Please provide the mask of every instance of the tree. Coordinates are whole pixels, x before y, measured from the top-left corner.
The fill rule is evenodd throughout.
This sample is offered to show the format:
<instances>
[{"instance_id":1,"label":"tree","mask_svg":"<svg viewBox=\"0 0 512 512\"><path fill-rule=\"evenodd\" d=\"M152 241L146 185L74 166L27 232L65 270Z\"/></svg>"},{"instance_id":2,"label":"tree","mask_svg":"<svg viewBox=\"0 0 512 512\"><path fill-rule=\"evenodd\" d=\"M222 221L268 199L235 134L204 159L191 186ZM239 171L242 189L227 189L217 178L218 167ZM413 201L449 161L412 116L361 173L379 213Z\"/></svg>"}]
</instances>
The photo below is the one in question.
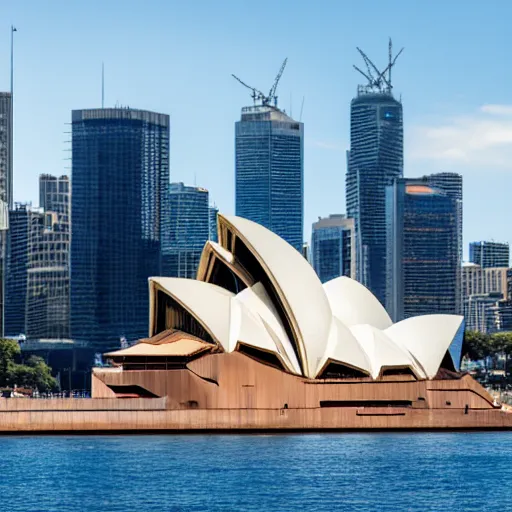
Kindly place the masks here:
<instances>
[{"instance_id":1,"label":"tree","mask_svg":"<svg viewBox=\"0 0 512 512\"><path fill-rule=\"evenodd\" d=\"M27 387L44 392L57 389L57 383L56 379L52 377L50 368L41 357L31 356L27 359L27 364L22 364L18 362L21 358L21 350L17 342L13 340L4 339L0 339L0 387L11 387L15 385L22 387Z\"/></svg>"},{"instance_id":2,"label":"tree","mask_svg":"<svg viewBox=\"0 0 512 512\"><path fill-rule=\"evenodd\" d=\"M463 347L462 351L463 355L474 361L485 359L492 354L491 337L487 334L482 333L478 331L466 331L464 334Z\"/></svg>"},{"instance_id":3,"label":"tree","mask_svg":"<svg viewBox=\"0 0 512 512\"><path fill-rule=\"evenodd\" d=\"M17 342L13 340L0 338L0 386L6 386L10 385L10 382L14 368L16 358L20 356L21 350Z\"/></svg>"}]
</instances>

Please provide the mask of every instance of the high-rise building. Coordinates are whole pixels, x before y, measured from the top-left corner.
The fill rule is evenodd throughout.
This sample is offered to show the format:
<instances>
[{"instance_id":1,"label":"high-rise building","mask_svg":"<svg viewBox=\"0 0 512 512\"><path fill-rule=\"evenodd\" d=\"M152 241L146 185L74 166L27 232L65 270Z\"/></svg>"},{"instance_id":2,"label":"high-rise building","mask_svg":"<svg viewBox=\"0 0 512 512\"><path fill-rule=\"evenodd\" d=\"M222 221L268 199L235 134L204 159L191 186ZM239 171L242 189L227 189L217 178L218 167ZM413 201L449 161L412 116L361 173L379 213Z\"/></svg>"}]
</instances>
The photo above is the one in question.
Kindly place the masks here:
<instances>
[{"instance_id":1,"label":"high-rise building","mask_svg":"<svg viewBox=\"0 0 512 512\"><path fill-rule=\"evenodd\" d=\"M5 290L5 335L13 337L26 333L27 289L31 233L43 224L43 215L38 209L32 208L30 204L17 203L9 213L9 242L10 250L7 260Z\"/></svg>"},{"instance_id":2,"label":"high-rise building","mask_svg":"<svg viewBox=\"0 0 512 512\"><path fill-rule=\"evenodd\" d=\"M0 92L0 336L4 336L4 299L6 282L7 252L7 233L9 217L9 210L13 208L13 123L12 94L8 92Z\"/></svg>"},{"instance_id":3,"label":"high-rise building","mask_svg":"<svg viewBox=\"0 0 512 512\"><path fill-rule=\"evenodd\" d=\"M12 151L13 147L12 126L12 97L10 92L0 92L0 201L6 202L11 210L13 206L13 160Z\"/></svg>"},{"instance_id":4,"label":"high-rise building","mask_svg":"<svg viewBox=\"0 0 512 512\"><path fill-rule=\"evenodd\" d=\"M29 339L51 338L56 339L69 338L69 289L70 273L69 260L70 238L70 182L68 176L57 177L45 174L39 178L40 194L40 206L44 213L41 223L33 225L30 233L28 265L26 324L26 334Z\"/></svg>"},{"instance_id":5,"label":"high-rise building","mask_svg":"<svg viewBox=\"0 0 512 512\"><path fill-rule=\"evenodd\" d=\"M219 210L214 204L209 207L209 240L214 242L218 242L217 218Z\"/></svg>"},{"instance_id":6,"label":"high-rise building","mask_svg":"<svg viewBox=\"0 0 512 512\"><path fill-rule=\"evenodd\" d=\"M473 242L469 244L469 258L470 262L479 265L484 268L495 267L508 267L510 258L509 249L509 244L491 241L479 241L477 242Z\"/></svg>"},{"instance_id":7,"label":"high-rise building","mask_svg":"<svg viewBox=\"0 0 512 512\"><path fill-rule=\"evenodd\" d=\"M401 102L393 97L391 82L391 71L394 61L390 61L389 65L376 79L363 73L369 84L358 87L357 96L351 101L350 124L350 149L347 154L346 197L347 216L355 220L356 250L356 278L371 290L383 305L385 303L386 287L386 187L392 184L395 179L403 176L403 115Z\"/></svg>"},{"instance_id":8,"label":"high-rise building","mask_svg":"<svg viewBox=\"0 0 512 512\"><path fill-rule=\"evenodd\" d=\"M186 186L182 183L171 183L169 189L169 206L164 225L162 248L162 272L164 276L191 278L195 278L202 251L210 233L210 218L209 195L206 189L198 187Z\"/></svg>"},{"instance_id":9,"label":"high-rise building","mask_svg":"<svg viewBox=\"0 0 512 512\"><path fill-rule=\"evenodd\" d=\"M442 313L453 314L460 312L460 303L457 288L460 281L459 246L459 234L457 202L445 192L428 184L424 179L402 179L396 180L393 185L388 187L386 201L388 225L387 270L386 275L387 283L386 306L391 317L395 321L417 315Z\"/></svg>"},{"instance_id":10,"label":"high-rise building","mask_svg":"<svg viewBox=\"0 0 512 512\"><path fill-rule=\"evenodd\" d=\"M463 249L463 179L461 174L450 172L441 172L436 174L427 175L423 177L430 185L441 190L454 200L456 204L458 221L458 242L459 266L462 267ZM460 279L461 273L459 271L456 291L457 295L457 301L460 305L459 314L462 310L462 300L463 302Z\"/></svg>"},{"instance_id":11,"label":"high-rise building","mask_svg":"<svg viewBox=\"0 0 512 512\"><path fill-rule=\"evenodd\" d=\"M102 349L119 347L121 340L132 341L148 334L148 277L161 274L161 225L169 182L169 115L127 108L106 108L72 111L72 177L71 300L71 335L74 340L87 343L88 347Z\"/></svg>"},{"instance_id":12,"label":"high-rise building","mask_svg":"<svg viewBox=\"0 0 512 512\"><path fill-rule=\"evenodd\" d=\"M354 236L355 232L354 225L354 219L345 217L345 215L338 214L324 218L320 218L317 222L313 223L312 230L312 239L311 246L312 252L313 266L320 279L323 283L340 276L355 277L355 272L356 264Z\"/></svg>"},{"instance_id":13,"label":"high-rise building","mask_svg":"<svg viewBox=\"0 0 512 512\"><path fill-rule=\"evenodd\" d=\"M266 104L243 108L240 121L236 122L235 134L236 215L252 220L268 228L283 238L298 250L302 251L303 237L303 191L304 187L303 168L303 123L296 121L276 107Z\"/></svg>"}]
</instances>

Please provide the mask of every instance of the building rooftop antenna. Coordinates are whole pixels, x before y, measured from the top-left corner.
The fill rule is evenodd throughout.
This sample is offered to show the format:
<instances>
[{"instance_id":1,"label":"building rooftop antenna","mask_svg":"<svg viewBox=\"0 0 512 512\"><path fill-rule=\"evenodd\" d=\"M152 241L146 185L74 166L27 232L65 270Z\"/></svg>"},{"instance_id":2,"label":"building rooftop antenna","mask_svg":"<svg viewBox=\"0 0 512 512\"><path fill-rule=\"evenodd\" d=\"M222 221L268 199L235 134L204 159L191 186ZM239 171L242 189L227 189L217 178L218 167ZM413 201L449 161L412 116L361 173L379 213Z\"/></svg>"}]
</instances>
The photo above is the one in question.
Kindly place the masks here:
<instances>
[{"instance_id":1,"label":"building rooftop antenna","mask_svg":"<svg viewBox=\"0 0 512 512\"><path fill-rule=\"evenodd\" d=\"M354 65L353 67L368 80L367 84L360 87L359 91L366 93L376 92L381 93L391 93L392 89L391 73L392 69L401 53L403 52L404 48L402 48L393 58L392 47L392 41L390 37L388 45L388 65L381 72L366 54L358 47L356 47L365 62L367 68L367 72L362 71L360 68ZM375 71L376 77L374 76L373 72Z\"/></svg>"},{"instance_id":2,"label":"building rooftop antenna","mask_svg":"<svg viewBox=\"0 0 512 512\"><path fill-rule=\"evenodd\" d=\"M262 103L260 105L268 106L272 106L277 108L277 97L276 93L278 84L281 78L287 63L287 59L286 57L279 71L269 92L267 96L262 92L254 87L247 84L235 75L233 73L232 76L234 78L245 87L251 90L252 92L251 96L255 105L257 101Z\"/></svg>"},{"instance_id":3,"label":"building rooftop antenna","mask_svg":"<svg viewBox=\"0 0 512 512\"><path fill-rule=\"evenodd\" d=\"M104 109L104 62L102 62L102 81L101 88L102 86L101 93L101 101L102 109Z\"/></svg>"}]
</instances>

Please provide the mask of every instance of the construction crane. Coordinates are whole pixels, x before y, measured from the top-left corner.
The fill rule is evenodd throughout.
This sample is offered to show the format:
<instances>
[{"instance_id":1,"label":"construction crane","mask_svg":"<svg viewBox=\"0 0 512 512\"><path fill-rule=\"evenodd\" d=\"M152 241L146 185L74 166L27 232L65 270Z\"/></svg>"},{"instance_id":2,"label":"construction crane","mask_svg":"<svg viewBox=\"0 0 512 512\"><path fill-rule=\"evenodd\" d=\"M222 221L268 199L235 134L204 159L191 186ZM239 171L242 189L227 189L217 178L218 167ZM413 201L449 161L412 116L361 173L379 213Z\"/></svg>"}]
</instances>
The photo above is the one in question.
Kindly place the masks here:
<instances>
[{"instance_id":1,"label":"construction crane","mask_svg":"<svg viewBox=\"0 0 512 512\"><path fill-rule=\"evenodd\" d=\"M367 73L363 72L361 69L354 65L353 67L368 80L368 84L366 85L366 89L371 91L386 92L391 92L392 88L391 73L392 69L401 53L403 52L404 48L402 48L393 58L392 49L392 41L390 37L388 47L388 65L381 72L364 52L358 47L357 48L365 63L367 68ZM376 79L373 74L372 69L376 74Z\"/></svg>"},{"instance_id":2,"label":"construction crane","mask_svg":"<svg viewBox=\"0 0 512 512\"><path fill-rule=\"evenodd\" d=\"M254 87L250 86L240 79L236 75L232 74L233 79L234 78L241 84L252 91L251 96L255 105L257 101L260 101L262 105L267 106L272 106L277 108L277 97L276 93L278 84L284 71L285 67L287 63L287 59L286 57L279 71L269 92L267 96L262 92Z\"/></svg>"}]
</instances>

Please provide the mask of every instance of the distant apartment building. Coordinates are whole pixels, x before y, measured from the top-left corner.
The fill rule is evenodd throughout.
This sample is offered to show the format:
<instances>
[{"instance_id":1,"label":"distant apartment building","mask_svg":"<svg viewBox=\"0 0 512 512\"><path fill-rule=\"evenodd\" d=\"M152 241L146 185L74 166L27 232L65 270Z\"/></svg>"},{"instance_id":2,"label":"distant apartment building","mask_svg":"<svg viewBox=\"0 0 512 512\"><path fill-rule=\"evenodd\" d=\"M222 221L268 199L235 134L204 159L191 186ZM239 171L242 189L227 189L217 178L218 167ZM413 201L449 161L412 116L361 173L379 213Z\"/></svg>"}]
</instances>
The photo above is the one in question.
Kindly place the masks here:
<instances>
[{"instance_id":1,"label":"distant apartment building","mask_svg":"<svg viewBox=\"0 0 512 512\"><path fill-rule=\"evenodd\" d=\"M497 268L484 268L473 263L465 263L462 268L462 284L463 312L466 322L466 329L491 333L501 329L500 325L503 323L499 317L500 313L499 302L508 300L509 296L508 291L508 276L511 270L507 267Z\"/></svg>"},{"instance_id":2,"label":"distant apartment building","mask_svg":"<svg viewBox=\"0 0 512 512\"><path fill-rule=\"evenodd\" d=\"M510 256L509 245L510 244L491 241L477 241L469 244L469 261L484 268L499 267L509 267Z\"/></svg>"},{"instance_id":3,"label":"distant apartment building","mask_svg":"<svg viewBox=\"0 0 512 512\"><path fill-rule=\"evenodd\" d=\"M199 262L203 248L211 233L211 210L209 206L209 195L207 190L199 187L187 186L182 183L170 183L168 199L169 203L168 212L164 221L162 249L162 272L164 276L191 278L195 278Z\"/></svg>"},{"instance_id":4,"label":"distant apartment building","mask_svg":"<svg viewBox=\"0 0 512 512\"><path fill-rule=\"evenodd\" d=\"M323 283L340 276L344 276L355 278L356 272L355 224L353 219L340 214L335 214L325 218L320 218L317 222L313 223L311 248L312 256L312 263L315 270L320 279Z\"/></svg>"},{"instance_id":5,"label":"distant apartment building","mask_svg":"<svg viewBox=\"0 0 512 512\"><path fill-rule=\"evenodd\" d=\"M209 206L209 240L214 242L218 242L217 218L219 211L219 209L214 205Z\"/></svg>"},{"instance_id":6,"label":"distant apartment building","mask_svg":"<svg viewBox=\"0 0 512 512\"><path fill-rule=\"evenodd\" d=\"M279 235L298 250L302 251L303 237L304 195L304 143L303 139L304 129L303 123L296 121L276 107L269 105L258 105L251 107L243 107L240 120L235 125L235 165L236 215L249 219L262 225Z\"/></svg>"},{"instance_id":7,"label":"distant apartment building","mask_svg":"<svg viewBox=\"0 0 512 512\"><path fill-rule=\"evenodd\" d=\"M441 189L431 185L424 179L404 179L397 179L393 185L387 188L386 206L387 210L387 235L386 307L394 322L417 315L442 313L457 314L461 311L460 295L459 220L457 202Z\"/></svg>"},{"instance_id":8,"label":"distant apartment building","mask_svg":"<svg viewBox=\"0 0 512 512\"><path fill-rule=\"evenodd\" d=\"M93 349L103 350L119 347L123 339L132 342L147 335L148 323L148 277L161 274L161 234L169 183L169 115L129 108L104 108L72 111L72 185L71 290L70 294L71 314L71 338Z\"/></svg>"},{"instance_id":9,"label":"distant apartment building","mask_svg":"<svg viewBox=\"0 0 512 512\"><path fill-rule=\"evenodd\" d=\"M27 338L32 339L50 338L55 339L69 338L70 334L69 322L70 278L69 258L70 240L70 181L68 176L55 176L44 174L39 178L40 194L40 207L43 212L43 218L39 225L34 225L30 235L27 287L26 330Z\"/></svg>"},{"instance_id":10,"label":"distant apartment building","mask_svg":"<svg viewBox=\"0 0 512 512\"><path fill-rule=\"evenodd\" d=\"M9 242L10 250L7 261L5 291L5 335L9 337L15 337L26 333L26 314L28 273L32 233L37 231L43 223L44 217L40 210L32 207L29 203L17 203L9 213Z\"/></svg>"}]
</instances>

